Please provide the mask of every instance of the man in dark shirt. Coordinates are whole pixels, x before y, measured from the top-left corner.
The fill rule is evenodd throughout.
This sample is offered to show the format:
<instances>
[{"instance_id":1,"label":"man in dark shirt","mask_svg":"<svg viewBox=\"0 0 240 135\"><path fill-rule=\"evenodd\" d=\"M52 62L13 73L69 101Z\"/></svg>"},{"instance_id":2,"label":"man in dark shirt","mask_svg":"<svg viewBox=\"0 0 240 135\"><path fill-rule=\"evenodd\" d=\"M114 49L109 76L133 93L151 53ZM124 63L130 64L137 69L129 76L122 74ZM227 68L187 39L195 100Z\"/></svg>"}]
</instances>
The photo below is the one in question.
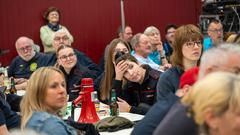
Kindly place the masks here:
<instances>
[{"instance_id":1,"label":"man in dark shirt","mask_svg":"<svg viewBox=\"0 0 240 135\"><path fill-rule=\"evenodd\" d=\"M33 48L34 44L33 40L27 37L21 37L19 38L18 38L15 44L18 55L18 56L13 59L8 69L8 76L10 77L14 77L16 82L16 89L25 89L26 87L27 81L30 76L36 69L40 67L47 66L47 62L46 61L47 55L46 55L42 53L35 52Z\"/></svg>"}]
</instances>

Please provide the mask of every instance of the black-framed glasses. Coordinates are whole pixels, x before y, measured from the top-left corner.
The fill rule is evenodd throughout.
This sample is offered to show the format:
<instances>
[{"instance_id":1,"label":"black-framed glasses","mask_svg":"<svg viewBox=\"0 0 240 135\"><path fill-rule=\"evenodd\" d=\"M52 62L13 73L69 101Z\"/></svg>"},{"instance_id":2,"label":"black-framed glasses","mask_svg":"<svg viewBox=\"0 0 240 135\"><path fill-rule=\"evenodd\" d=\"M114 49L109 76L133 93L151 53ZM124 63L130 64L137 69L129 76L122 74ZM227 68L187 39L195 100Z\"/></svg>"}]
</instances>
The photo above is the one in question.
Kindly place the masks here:
<instances>
[{"instance_id":1,"label":"black-framed glasses","mask_svg":"<svg viewBox=\"0 0 240 135\"><path fill-rule=\"evenodd\" d=\"M202 46L202 41L188 41L190 42L186 42L185 44L188 48L192 48L195 47L196 44L199 48L200 47Z\"/></svg>"},{"instance_id":2,"label":"black-framed glasses","mask_svg":"<svg viewBox=\"0 0 240 135\"><path fill-rule=\"evenodd\" d=\"M60 56L59 59L63 61L67 61L69 59L67 58L72 59L75 55L75 53L71 53L67 55Z\"/></svg>"},{"instance_id":3,"label":"black-framed glasses","mask_svg":"<svg viewBox=\"0 0 240 135\"><path fill-rule=\"evenodd\" d=\"M32 50L32 46L30 45L27 46L20 48L17 49L21 52L25 52L25 50L28 51Z\"/></svg>"}]
</instances>

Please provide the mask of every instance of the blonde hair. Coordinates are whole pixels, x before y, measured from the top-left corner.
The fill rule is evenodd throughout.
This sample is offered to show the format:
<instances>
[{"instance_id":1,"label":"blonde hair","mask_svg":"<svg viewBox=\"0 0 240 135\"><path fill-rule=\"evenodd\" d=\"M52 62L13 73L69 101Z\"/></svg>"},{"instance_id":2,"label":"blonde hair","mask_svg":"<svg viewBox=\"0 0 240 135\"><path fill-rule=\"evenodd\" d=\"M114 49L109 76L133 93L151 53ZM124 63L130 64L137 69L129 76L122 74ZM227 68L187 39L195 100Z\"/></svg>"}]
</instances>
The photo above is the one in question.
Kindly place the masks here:
<instances>
[{"instance_id":1,"label":"blonde hair","mask_svg":"<svg viewBox=\"0 0 240 135\"><path fill-rule=\"evenodd\" d=\"M240 110L240 76L238 76L232 73L224 72L215 72L198 81L191 89L187 95L182 99L183 104L187 105L192 112L194 118L196 123L198 124L203 131L201 132L209 133L208 128L209 128L207 124L206 124L204 120L204 116L206 111L206 109L210 108L213 110L213 114L217 116L219 116L223 114L228 110L236 111Z\"/></svg>"},{"instance_id":2,"label":"blonde hair","mask_svg":"<svg viewBox=\"0 0 240 135\"><path fill-rule=\"evenodd\" d=\"M64 79L64 74L58 69L54 67L42 67L38 69L31 75L26 90L26 92L20 104L21 112L21 129L23 129L25 128L28 121L32 115L33 112L37 111L48 112L47 108L44 103L50 79L53 73L57 73L61 74Z\"/></svg>"}]
</instances>

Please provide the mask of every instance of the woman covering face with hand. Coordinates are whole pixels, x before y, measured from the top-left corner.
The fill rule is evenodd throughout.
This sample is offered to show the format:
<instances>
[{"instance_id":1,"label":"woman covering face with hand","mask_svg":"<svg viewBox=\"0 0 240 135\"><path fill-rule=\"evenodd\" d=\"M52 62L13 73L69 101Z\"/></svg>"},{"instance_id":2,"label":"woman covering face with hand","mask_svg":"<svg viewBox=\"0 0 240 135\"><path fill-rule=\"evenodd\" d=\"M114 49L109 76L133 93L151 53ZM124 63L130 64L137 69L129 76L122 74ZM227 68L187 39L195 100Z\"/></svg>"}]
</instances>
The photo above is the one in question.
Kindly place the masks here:
<instances>
[{"instance_id":1,"label":"woman covering face with hand","mask_svg":"<svg viewBox=\"0 0 240 135\"><path fill-rule=\"evenodd\" d=\"M118 104L120 109L120 111L127 112L142 114L145 114L151 106L155 103L156 95L156 87L158 79L160 75L160 72L153 69L149 66L148 65L144 65L140 66L137 62L137 60L132 56L128 54L125 54L121 56L116 60L115 72L116 70L116 77L114 81L113 82L113 88L115 88L120 98L117 100L119 100Z\"/></svg>"}]
</instances>

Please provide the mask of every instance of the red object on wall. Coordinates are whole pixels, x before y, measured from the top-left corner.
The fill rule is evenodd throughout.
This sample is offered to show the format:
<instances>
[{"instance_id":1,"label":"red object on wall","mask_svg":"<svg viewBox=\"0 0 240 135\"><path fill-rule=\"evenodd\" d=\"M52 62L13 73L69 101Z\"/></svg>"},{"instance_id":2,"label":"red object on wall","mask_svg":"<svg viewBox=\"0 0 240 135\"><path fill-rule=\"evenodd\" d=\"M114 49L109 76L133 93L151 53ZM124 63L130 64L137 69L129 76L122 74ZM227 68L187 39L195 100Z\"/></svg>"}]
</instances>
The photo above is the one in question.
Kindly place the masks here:
<instances>
[{"instance_id":1,"label":"red object on wall","mask_svg":"<svg viewBox=\"0 0 240 135\"><path fill-rule=\"evenodd\" d=\"M15 48L15 42L18 37L23 36L27 36L33 39L37 45L41 45L39 29L44 23L42 16L44 11L50 6L55 6L59 8L62 14L61 23L66 26L74 37L73 47L85 53L97 63L102 55L105 47L114 37L117 37L117 28L121 25L120 14L120 0L60 0L23 0L19 1L13 0L0 0L0 17L1 19L0 24L1 28L0 45L0 49L10 49L10 53L4 56L0 56L0 60L4 65L8 65L17 54ZM162 33L162 38L164 38L164 28L167 24L172 23L179 25L192 23L193 24L197 24L200 11L201 0L165 0L167 1L159 0L124 0L126 24L129 24L133 29L134 33L142 32L148 26L152 25L158 27Z\"/></svg>"}]
</instances>

